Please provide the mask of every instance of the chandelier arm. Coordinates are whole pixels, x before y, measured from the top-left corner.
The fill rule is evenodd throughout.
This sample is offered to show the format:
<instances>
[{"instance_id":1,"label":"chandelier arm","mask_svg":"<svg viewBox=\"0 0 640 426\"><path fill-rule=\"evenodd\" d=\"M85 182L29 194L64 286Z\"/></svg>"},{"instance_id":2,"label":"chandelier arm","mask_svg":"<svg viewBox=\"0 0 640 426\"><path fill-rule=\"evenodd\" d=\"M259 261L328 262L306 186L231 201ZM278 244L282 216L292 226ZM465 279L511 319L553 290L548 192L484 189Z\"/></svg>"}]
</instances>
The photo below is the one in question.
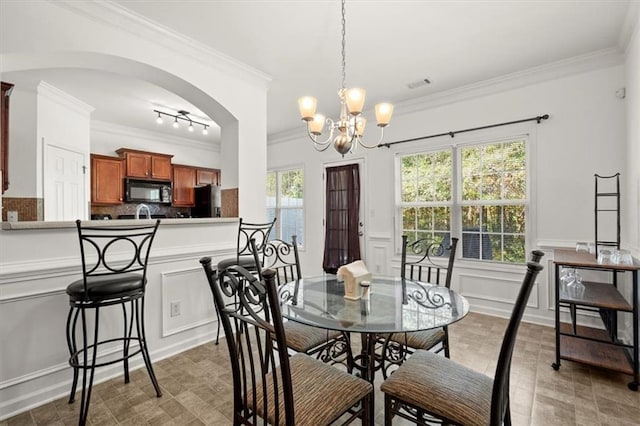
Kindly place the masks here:
<instances>
[{"instance_id":1,"label":"chandelier arm","mask_svg":"<svg viewBox=\"0 0 640 426\"><path fill-rule=\"evenodd\" d=\"M360 145L365 148L368 149L378 148L383 140L384 138L384 127L381 127L380 136L379 140L378 141L375 145L369 145L365 144L361 138L357 136L357 140Z\"/></svg>"},{"instance_id":2,"label":"chandelier arm","mask_svg":"<svg viewBox=\"0 0 640 426\"><path fill-rule=\"evenodd\" d=\"M310 126L308 121L307 123L307 132L308 136L315 145L328 147L333 137L335 126L333 120L329 119L325 119L327 124L330 129L329 133L326 139L323 141L318 140L317 136L310 132ZM324 151L325 148L320 151Z\"/></svg>"}]
</instances>

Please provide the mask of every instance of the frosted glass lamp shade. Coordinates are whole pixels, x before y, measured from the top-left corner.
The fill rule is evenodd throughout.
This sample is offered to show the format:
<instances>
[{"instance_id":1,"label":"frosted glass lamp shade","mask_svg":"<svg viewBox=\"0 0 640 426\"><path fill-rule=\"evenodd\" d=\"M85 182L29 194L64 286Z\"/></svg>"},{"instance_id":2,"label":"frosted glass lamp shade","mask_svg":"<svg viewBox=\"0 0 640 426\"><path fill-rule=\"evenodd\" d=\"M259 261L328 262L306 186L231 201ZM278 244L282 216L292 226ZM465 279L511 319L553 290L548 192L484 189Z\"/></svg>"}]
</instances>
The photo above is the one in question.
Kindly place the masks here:
<instances>
[{"instance_id":1,"label":"frosted glass lamp shade","mask_svg":"<svg viewBox=\"0 0 640 426\"><path fill-rule=\"evenodd\" d=\"M315 114L313 120L309 122L309 131L310 133L315 135L319 135L322 133L323 127L325 123L325 116L321 114Z\"/></svg>"},{"instance_id":2,"label":"frosted glass lamp shade","mask_svg":"<svg viewBox=\"0 0 640 426\"><path fill-rule=\"evenodd\" d=\"M389 103L380 103L375 105L375 113L378 127L385 127L390 123L393 112L393 105Z\"/></svg>"},{"instance_id":3,"label":"frosted glass lamp shade","mask_svg":"<svg viewBox=\"0 0 640 426\"><path fill-rule=\"evenodd\" d=\"M355 128L357 137L363 137L365 128L366 124L366 120L367 121L365 117L358 117L356 120Z\"/></svg>"},{"instance_id":4,"label":"frosted glass lamp shade","mask_svg":"<svg viewBox=\"0 0 640 426\"><path fill-rule=\"evenodd\" d=\"M345 101L347 105L350 114L356 116L354 115L359 115L362 111L364 106L366 91L363 89L357 88L347 89L345 95Z\"/></svg>"},{"instance_id":5,"label":"frosted glass lamp shade","mask_svg":"<svg viewBox=\"0 0 640 426\"><path fill-rule=\"evenodd\" d=\"M298 99L298 103L299 109L303 121L310 121L314 120L315 113L317 104L317 98L309 96L305 96Z\"/></svg>"}]
</instances>

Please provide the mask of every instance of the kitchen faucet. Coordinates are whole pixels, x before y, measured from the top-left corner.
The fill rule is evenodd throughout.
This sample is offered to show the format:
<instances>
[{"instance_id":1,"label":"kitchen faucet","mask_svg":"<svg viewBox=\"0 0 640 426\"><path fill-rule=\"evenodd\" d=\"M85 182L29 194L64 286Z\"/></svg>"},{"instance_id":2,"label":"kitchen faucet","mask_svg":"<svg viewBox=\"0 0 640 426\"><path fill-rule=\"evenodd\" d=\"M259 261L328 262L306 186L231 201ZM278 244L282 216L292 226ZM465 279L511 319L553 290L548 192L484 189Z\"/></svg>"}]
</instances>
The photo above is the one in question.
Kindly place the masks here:
<instances>
[{"instance_id":1,"label":"kitchen faucet","mask_svg":"<svg viewBox=\"0 0 640 426\"><path fill-rule=\"evenodd\" d=\"M151 215L149 207L145 204L143 203L141 203L137 205L135 215L135 219L140 219L140 213L142 210L146 210L146 213L147 219L151 219Z\"/></svg>"}]
</instances>

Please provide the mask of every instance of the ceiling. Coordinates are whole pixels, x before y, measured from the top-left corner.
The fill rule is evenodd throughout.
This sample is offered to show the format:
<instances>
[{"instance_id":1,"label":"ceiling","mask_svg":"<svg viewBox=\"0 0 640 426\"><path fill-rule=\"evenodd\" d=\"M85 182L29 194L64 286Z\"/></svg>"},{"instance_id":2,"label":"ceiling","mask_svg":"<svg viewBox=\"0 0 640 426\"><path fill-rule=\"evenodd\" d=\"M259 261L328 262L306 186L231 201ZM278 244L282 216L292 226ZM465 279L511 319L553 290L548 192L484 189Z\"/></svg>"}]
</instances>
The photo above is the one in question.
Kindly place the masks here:
<instances>
[{"instance_id":1,"label":"ceiling","mask_svg":"<svg viewBox=\"0 0 640 426\"><path fill-rule=\"evenodd\" d=\"M577 1L554 0L522 1L348 0L346 6L347 57L346 84L367 89L367 108L380 101L399 103L596 51L623 46L622 34L630 7L630 1L603 0ZM268 134L273 136L301 126L296 101L302 94L318 97L318 110L332 116L337 116L339 103L336 92L341 83L340 64L340 2L336 0L152 0L115 0L116 4L241 61L271 76L268 94ZM153 103L202 114L183 99L151 84L104 73L74 70L76 74L43 70L53 74L33 75L28 78L40 78L95 107L95 119L158 131L150 114ZM433 83L412 89L407 85L426 78ZM100 90L95 88L119 87L119 90ZM103 78L111 79L108 86L101 82Z\"/></svg>"}]
</instances>

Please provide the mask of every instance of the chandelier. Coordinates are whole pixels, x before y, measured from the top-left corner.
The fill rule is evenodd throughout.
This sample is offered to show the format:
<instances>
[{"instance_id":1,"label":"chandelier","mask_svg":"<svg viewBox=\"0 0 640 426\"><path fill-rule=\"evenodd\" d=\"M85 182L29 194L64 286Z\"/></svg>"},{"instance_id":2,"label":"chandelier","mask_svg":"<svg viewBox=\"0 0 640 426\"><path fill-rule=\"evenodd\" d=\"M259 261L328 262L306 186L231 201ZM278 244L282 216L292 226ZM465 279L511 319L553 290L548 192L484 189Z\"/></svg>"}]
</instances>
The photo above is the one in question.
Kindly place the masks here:
<instances>
[{"instance_id":1,"label":"chandelier","mask_svg":"<svg viewBox=\"0 0 640 426\"><path fill-rule=\"evenodd\" d=\"M363 142L364 131L367 119L361 115L365 100L365 90L358 88L346 88L346 57L345 0L342 0L341 16L342 36L341 50L342 58L342 85L338 92L341 105L339 120L334 120L316 112L317 98L310 96L305 96L298 99L298 104L302 120L306 122L307 133L317 151L325 151L332 143L336 151L343 155L354 151L358 144L366 148L375 148L381 143L384 137L384 128L389 124L393 111L393 105L389 103L379 103L375 105L375 113L378 127L380 127L380 139L375 145L368 145ZM329 128L329 133L325 140L320 139L325 123Z\"/></svg>"},{"instance_id":2,"label":"chandelier","mask_svg":"<svg viewBox=\"0 0 640 426\"><path fill-rule=\"evenodd\" d=\"M165 116L173 118L173 122L172 126L175 128L179 127L179 120L185 121L189 123L189 126L187 127L188 131L193 132L194 130L194 124L198 125L203 126L202 132L203 136L208 134L208 129L209 125L195 120L189 117L190 112L183 110L177 111L177 114L172 114L154 109L153 112L158 114L156 120L157 124L163 124L163 116Z\"/></svg>"}]
</instances>

